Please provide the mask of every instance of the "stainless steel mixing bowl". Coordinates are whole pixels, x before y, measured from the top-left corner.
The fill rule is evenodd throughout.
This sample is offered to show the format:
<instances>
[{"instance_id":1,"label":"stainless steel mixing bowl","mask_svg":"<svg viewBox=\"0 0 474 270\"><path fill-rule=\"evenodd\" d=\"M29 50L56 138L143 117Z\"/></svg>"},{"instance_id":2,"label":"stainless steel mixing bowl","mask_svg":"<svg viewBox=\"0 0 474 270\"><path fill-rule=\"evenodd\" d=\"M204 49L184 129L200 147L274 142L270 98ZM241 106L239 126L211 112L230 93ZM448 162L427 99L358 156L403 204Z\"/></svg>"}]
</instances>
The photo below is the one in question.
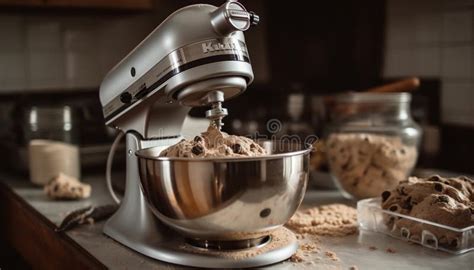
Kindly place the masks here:
<instances>
[{"instance_id":1,"label":"stainless steel mixing bowl","mask_svg":"<svg viewBox=\"0 0 474 270\"><path fill-rule=\"evenodd\" d=\"M261 238L286 223L298 208L305 193L308 176L311 146L281 141L264 141L259 142L271 155L259 157L198 159L157 157L164 147L157 147L140 150L136 152L139 162L140 177L142 190L152 211L161 221L188 238L214 241L252 239Z\"/></svg>"}]
</instances>

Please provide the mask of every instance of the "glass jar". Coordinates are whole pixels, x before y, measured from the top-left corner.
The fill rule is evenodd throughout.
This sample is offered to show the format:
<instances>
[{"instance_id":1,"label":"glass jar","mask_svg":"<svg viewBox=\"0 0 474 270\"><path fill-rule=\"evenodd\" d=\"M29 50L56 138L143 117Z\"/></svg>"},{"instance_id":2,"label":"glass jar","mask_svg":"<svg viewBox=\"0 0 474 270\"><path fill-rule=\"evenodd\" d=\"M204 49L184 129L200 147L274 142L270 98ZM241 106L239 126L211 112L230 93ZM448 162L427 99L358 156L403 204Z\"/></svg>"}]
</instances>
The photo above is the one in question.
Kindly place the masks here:
<instances>
[{"instance_id":1,"label":"glass jar","mask_svg":"<svg viewBox=\"0 0 474 270\"><path fill-rule=\"evenodd\" d=\"M30 178L33 183L39 185L45 185L53 178L62 173L80 180L80 166L79 135L76 114L74 110L68 106L31 106L25 114L26 119L23 129L25 140L28 146L28 165L30 174Z\"/></svg>"},{"instance_id":2,"label":"glass jar","mask_svg":"<svg viewBox=\"0 0 474 270\"><path fill-rule=\"evenodd\" d=\"M79 136L76 113L70 106L31 106L27 111L25 115L25 125L23 129L26 143L27 142L34 139L40 139L58 141L75 145L79 145Z\"/></svg>"},{"instance_id":3,"label":"glass jar","mask_svg":"<svg viewBox=\"0 0 474 270\"><path fill-rule=\"evenodd\" d=\"M380 196L384 190L393 189L402 180L409 176L416 163L418 155L418 147L421 136L421 129L412 119L410 109L411 95L407 93L353 93L336 96L330 111L330 121L325 130L325 148L331 173L335 179L337 185L346 197L359 199Z\"/></svg>"}]
</instances>

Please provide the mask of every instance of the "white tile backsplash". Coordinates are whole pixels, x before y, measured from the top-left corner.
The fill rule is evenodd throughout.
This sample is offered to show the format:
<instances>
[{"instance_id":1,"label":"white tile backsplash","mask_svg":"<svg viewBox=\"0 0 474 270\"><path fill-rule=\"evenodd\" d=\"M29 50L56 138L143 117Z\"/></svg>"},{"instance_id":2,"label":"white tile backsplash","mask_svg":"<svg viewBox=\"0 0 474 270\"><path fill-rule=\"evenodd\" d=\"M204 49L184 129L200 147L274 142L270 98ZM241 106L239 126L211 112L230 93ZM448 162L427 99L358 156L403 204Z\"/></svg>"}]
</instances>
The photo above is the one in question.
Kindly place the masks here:
<instances>
[{"instance_id":1,"label":"white tile backsplash","mask_svg":"<svg viewBox=\"0 0 474 270\"><path fill-rule=\"evenodd\" d=\"M35 52L29 54L29 88L34 89L65 88L65 74L64 51L43 51L41 52Z\"/></svg>"},{"instance_id":2,"label":"white tile backsplash","mask_svg":"<svg viewBox=\"0 0 474 270\"><path fill-rule=\"evenodd\" d=\"M80 88L93 87L99 85L103 74L100 69L99 60L97 57L97 53L93 51L80 51L76 52L70 51L66 53L66 60L65 67L66 73L66 85L71 88Z\"/></svg>"},{"instance_id":3,"label":"white tile backsplash","mask_svg":"<svg viewBox=\"0 0 474 270\"><path fill-rule=\"evenodd\" d=\"M443 42L456 42L471 41L473 28L472 27L473 22L472 20L473 14L472 10L465 10L461 11L448 12L443 15Z\"/></svg>"},{"instance_id":4,"label":"white tile backsplash","mask_svg":"<svg viewBox=\"0 0 474 270\"><path fill-rule=\"evenodd\" d=\"M45 51L58 50L62 49L61 27L59 22L51 19L52 20L33 18L27 18L26 34L28 47L30 51L34 52L41 51Z\"/></svg>"},{"instance_id":5,"label":"white tile backsplash","mask_svg":"<svg viewBox=\"0 0 474 270\"><path fill-rule=\"evenodd\" d=\"M77 27L75 28L71 28L63 30L63 36L64 46L65 50L70 51L79 51L88 52L93 51L97 49L97 31L92 27Z\"/></svg>"},{"instance_id":6,"label":"white tile backsplash","mask_svg":"<svg viewBox=\"0 0 474 270\"><path fill-rule=\"evenodd\" d=\"M441 49L438 47L424 47L420 48L417 48L413 50L416 71L414 75L425 77L439 77L441 69Z\"/></svg>"},{"instance_id":7,"label":"white tile backsplash","mask_svg":"<svg viewBox=\"0 0 474 270\"><path fill-rule=\"evenodd\" d=\"M472 70L472 46L455 46L451 47L442 48L442 79L461 79L468 80L471 78Z\"/></svg>"},{"instance_id":8,"label":"white tile backsplash","mask_svg":"<svg viewBox=\"0 0 474 270\"><path fill-rule=\"evenodd\" d=\"M414 14L402 14L400 15L395 15L388 19L386 27L386 44L389 49L396 48L405 48L411 44L415 43L415 36L416 34L413 27L416 18Z\"/></svg>"},{"instance_id":9,"label":"white tile backsplash","mask_svg":"<svg viewBox=\"0 0 474 270\"><path fill-rule=\"evenodd\" d=\"M13 16L9 15L11 16L6 16L0 17L0 32L2 37L0 41L0 52L12 51L15 52L22 51L25 49L24 32L24 22L22 17L17 16Z\"/></svg>"},{"instance_id":10,"label":"white tile backsplash","mask_svg":"<svg viewBox=\"0 0 474 270\"><path fill-rule=\"evenodd\" d=\"M439 0L431 2L427 0L419 1L405 1L389 0L387 6L387 14L384 71L384 77L416 76L440 78L443 86L442 93L442 118L445 123L453 123L474 126L474 87L474 0Z\"/></svg>"},{"instance_id":11,"label":"white tile backsplash","mask_svg":"<svg viewBox=\"0 0 474 270\"><path fill-rule=\"evenodd\" d=\"M17 15L11 15L1 14L0 19L0 80L0 91L30 90L56 88L54 89L64 89L98 87L104 75L140 42L146 35L152 31L156 24L149 15L121 15L105 14L99 17L95 16L80 15L68 16L42 16L37 14Z\"/></svg>"},{"instance_id":12,"label":"white tile backsplash","mask_svg":"<svg viewBox=\"0 0 474 270\"><path fill-rule=\"evenodd\" d=\"M11 90L21 90L26 86L27 82L27 76L25 64L25 55L21 52L4 51L0 51L0 92Z\"/></svg>"},{"instance_id":13,"label":"white tile backsplash","mask_svg":"<svg viewBox=\"0 0 474 270\"><path fill-rule=\"evenodd\" d=\"M442 33L441 29L442 21L442 17L440 13L436 12L430 13L424 13L416 15L414 21L415 40L416 44L419 44L431 46L440 42Z\"/></svg>"},{"instance_id":14,"label":"white tile backsplash","mask_svg":"<svg viewBox=\"0 0 474 270\"><path fill-rule=\"evenodd\" d=\"M443 122L448 123L454 124L469 125L474 125L474 106L472 106L474 99L474 84L470 83L448 83L443 84L442 95L442 102Z\"/></svg>"},{"instance_id":15,"label":"white tile backsplash","mask_svg":"<svg viewBox=\"0 0 474 270\"><path fill-rule=\"evenodd\" d=\"M395 49L386 51L385 57L384 68L384 76L389 77L411 76L417 72L416 65L414 58L415 55L413 50L409 49Z\"/></svg>"}]
</instances>

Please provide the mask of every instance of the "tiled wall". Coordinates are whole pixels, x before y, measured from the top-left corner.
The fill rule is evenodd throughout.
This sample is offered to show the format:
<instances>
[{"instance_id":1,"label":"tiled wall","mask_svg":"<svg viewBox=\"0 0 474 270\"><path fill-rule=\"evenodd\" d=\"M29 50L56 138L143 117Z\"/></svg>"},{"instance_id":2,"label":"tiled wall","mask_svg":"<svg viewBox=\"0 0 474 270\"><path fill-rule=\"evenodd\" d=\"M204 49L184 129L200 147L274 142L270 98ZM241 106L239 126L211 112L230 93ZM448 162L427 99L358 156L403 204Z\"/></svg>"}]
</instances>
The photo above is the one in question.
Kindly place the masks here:
<instances>
[{"instance_id":1,"label":"tiled wall","mask_svg":"<svg viewBox=\"0 0 474 270\"><path fill-rule=\"evenodd\" d=\"M32 15L13 14L0 16L0 90L4 92L11 91L90 88L98 86L103 75L116 63L153 28L153 24L146 20L146 16L119 16L115 15L99 16L83 16L79 15L67 16L48 15L40 12Z\"/></svg>"},{"instance_id":2,"label":"tiled wall","mask_svg":"<svg viewBox=\"0 0 474 270\"><path fill-rule=\"evenodd\" d=\"M384 72L384 77L415 76L440 78L442 82L442 120L446 123L474 126L474 0L388 0L387 7L386 42L386 50Z\"/></svg>"},{"instance_id":3,"label":"tiled wall","mask_svg":"<svg viewBox=\"0 0 474 270\"><path fill-rule=\"evenodd\" d=\"M66 10L62 12L43 10L36 10L25 13L19 11L13 14L0 13L0 93L7 93L23 91L41 91L54 89L67 91L71 89L96 88L107 71L112 67L131 50L165 18L172 12L185 4L178 1L155 0L155 10L147 12L131 13L95 12L93 16L87 11ZM265 23L246 33L257 83L268 78L268 74L264 35L265 29ZM260 0L248 7L261 13L264 9Z\"/></svg>"}]
</instances>

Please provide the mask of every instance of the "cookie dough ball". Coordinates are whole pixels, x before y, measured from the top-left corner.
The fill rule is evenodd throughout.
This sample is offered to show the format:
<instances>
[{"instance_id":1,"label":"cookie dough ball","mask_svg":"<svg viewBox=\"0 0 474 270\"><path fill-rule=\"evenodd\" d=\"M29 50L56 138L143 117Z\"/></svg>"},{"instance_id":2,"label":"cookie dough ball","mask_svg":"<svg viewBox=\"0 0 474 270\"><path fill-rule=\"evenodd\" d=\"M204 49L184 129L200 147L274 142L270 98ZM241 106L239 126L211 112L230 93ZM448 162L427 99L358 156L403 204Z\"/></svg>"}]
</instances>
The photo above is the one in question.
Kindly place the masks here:
<instances>
[{"instance_id":1,"label":"cookie dough ball","mask_svg":"<svg viewBox=\"0 0 474 270\"><path fill-rule=\"evenodd\" d=\"M71 200L82 199L90 197L91 191L91 186L87 184L81 182L75 178L66 175L61 173L50 181L44 188L44 191L49 198L54 199L64 199Z\"/></svg>"}]
</instances>

